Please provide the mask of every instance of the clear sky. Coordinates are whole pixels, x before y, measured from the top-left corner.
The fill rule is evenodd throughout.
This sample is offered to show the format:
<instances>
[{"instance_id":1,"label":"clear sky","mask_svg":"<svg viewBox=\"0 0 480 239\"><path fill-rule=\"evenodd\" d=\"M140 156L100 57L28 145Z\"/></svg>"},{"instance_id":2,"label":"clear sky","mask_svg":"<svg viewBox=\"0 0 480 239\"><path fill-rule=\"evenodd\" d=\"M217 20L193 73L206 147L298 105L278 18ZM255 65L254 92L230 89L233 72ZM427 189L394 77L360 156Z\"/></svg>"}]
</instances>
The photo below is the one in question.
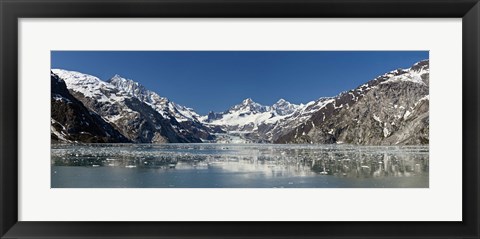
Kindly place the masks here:
<instances>
[{"instance_id":1,"label":"clear sky","mask_svg":"<svg viewBox=\"0 0 480 239\"><path fill-rule=\"evenodd\" d=\"M77 71L96 76L103 80L107 80L116 74L137 81L147 88L179 104L193 108L198 114L205 114L209 111L221 112L249 97L260 104L271 105L281 98L297 104L304 103L323 97L336 95L342 91L354 88L386 72L400 68L407 68L418 61L429 58L429 51L51 51L51 67Z\"/></svg>"}]
</instances>

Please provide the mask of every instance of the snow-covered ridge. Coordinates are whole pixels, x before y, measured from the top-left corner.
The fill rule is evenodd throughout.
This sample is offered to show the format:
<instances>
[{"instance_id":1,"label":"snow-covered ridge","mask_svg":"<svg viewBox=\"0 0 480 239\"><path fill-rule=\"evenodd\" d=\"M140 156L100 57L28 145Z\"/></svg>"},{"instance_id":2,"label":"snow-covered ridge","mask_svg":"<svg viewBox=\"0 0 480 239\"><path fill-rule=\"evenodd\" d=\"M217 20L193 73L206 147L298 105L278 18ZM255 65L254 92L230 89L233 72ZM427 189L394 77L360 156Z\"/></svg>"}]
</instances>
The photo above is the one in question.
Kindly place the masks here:
<instances>
[{"instance_id":1,"label":"snow-covered ridge","mask_svg":"<svg viewBox=\"0 0 480 239\"><path fill-rule=\"evenodd\" d=\"M298 109L300 105L293 104L281 98L276 103L272 105L271 109L275 111L277 115L288 115L294 113L296 109Z\"/></svg>"},{"instance_id":2,"label":"snow-covered ridge","mask_svg":"<svg viewBox=\"0 0 480 239\"><path fill-rule=\"evenodd\" d=\"M52 69L52 72L65 81L67 88L73 90L73 91L82 93L86 97L95 98L99 102L117 101L122 100L124 96L115 94L118 90L112 85L99 79L99 78L94 76L78 72L59 69Z\"/></svg>"},{"instance_id":3,"label":"snow-covered ridge","mask_svg":"<svg viewBox=\"0 0 480 239\"><path fill-rule=\"evenodd\" d=\"M428 74L429 74L430 70L429 69L429 60L424 60L415 64L411 67L406 69L398 69L384 74L382 79L386 77L387 79L381 82L380 84L385 84L403 81L407 82L411 82L424 85L428 85L427 84L422 77L423 75Z\"/></svg>"},{"instance_id":4,"label":"snow-covered ridge","mask_svg":"<svg viewBox=\"0 0 480 239\"><path fill-rule=\"evenodd\" d=\"M230 108L228 111L230 113L236 112L241 113L247 113L245 114L252 113L262 113L270 110L268 106L265 106L255 102L250 98L247 98L243 100L241 104L238 104Z\"/></svg>"},{"instance_id":5,"label":"snow-covered ridge","mask_svg":"<svg viewBox=\"0 0 480 239\"><path fill-rule=\"evenodd\" d=\"M395 75L390 77L391 78L387 80L380 83L381 84L386 84L390 83L403 81L407 82L411 82L419 84L427 85L422 78L422 75L429 72L428 71L422 70L420 71L409 71L399 75Z\"/></svg>"},{"instance_id":6,"label":"snow-covered ridge","mask_svg":"<svg viewBox=\"0 0 480 239\"><path fill-rule=\"evenodd\" d=\"M118 101L122 101L126 98L136 98L150 106L166 118L174 117L178 122L190 120L197 121L198 114L191 109L174 103L152 91L148 90L142 85L132 80L116 75L106 81L102 81L97 77L79 72L60 69L52 69L52 72L65 81L68 89L81 93L86 97L94 98L99 102L108 102L113 103Z\"/></svg>"},{"instance_id":7,"label":"snow-covered ridge","mask_svg":"<svg viewBox=\"0 0 480 239\"><path fill-rule=\"evenodd\" d=\"M107 81L112 84L116 87L116 88L129 95L136 98L145 103L149 105L157 111L162 114L163 117L170 118L172 115L178 122L187 121L198 121L199 115L192 109L175 103L170 101L166 97L162 97L156 93L152 91L148 90L142 85L130 79L125 78L118 75L116 75Z\"/></svg>"},{"instance_id":8,"label":"snow-covered ridge","mask_svg":"<svg viewBox=\"0 0 480 239\"><path fill-rule=\"evenodd\" d=\"M267 106L254 102L251 98L247 98L239 104L232 107L224 113L220 113L221 117L219 119L209 120L207 116L201 117L202 122L206 124L222 126L235 126L240 127L249 126L249 131L253 131L257 130L259 125L264 124L272 124L294 113L299 107L303 107L303 105L299 105L293 104L283 99L278 100L273 106ZM241 131L243 129L235 129Z\"/></svg>"},{"instance_id":9,"label":"snow-covered ridge","mask_svg":"<svg viewBox=\"0 0 480 239\"><path fill-rule=\"evenodd\" d=\"M119 91L124 92L129 95L140 99L141 100L145 102L151 103L156 100L153 96L152 92L148 91L145 87L139 84L139 83L129 79L124 78L117 74L106 82L114 85Z\"/></svg>"},{"instance_id":10,"label":"snow-covered ridge","mask_svg":"<svg viewBox=\"0 0 480 239\"><path fill-rule=\"evenodd\" d=\"M359 86L353 90L346 92L340 93L337 97L343 94L348 93L352 95L352 97L355 101L358 100L358 96L364 96L366 92L381 85L403 82L410 82L423 85L428 87L429 81L428 82L430 70L429 69L429 59L423 60L414 64L412 67L404 69L398 69L388 72L373 79Z\"/></svg>"}]
</instances>

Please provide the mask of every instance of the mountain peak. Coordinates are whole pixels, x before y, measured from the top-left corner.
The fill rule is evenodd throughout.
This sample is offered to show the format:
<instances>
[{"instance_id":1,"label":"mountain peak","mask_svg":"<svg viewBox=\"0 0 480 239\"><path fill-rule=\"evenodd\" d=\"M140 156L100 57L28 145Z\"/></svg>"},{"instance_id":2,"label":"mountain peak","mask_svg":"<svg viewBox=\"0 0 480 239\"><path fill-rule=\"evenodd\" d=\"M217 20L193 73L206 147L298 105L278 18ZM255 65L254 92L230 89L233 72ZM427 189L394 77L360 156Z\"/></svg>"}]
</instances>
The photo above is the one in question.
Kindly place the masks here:
<instances>
[{"instance_id":1,"label":"mountain peak","mask_svg":"<svg viewBox=\"0 0 480 239\"><path fill-rule=\"evenodd\" d=\"M263 112L268 111L268 107L267 107L255 102L250 98L247 98L243 100L241 104L236 105L229 109L231 110L228 110L232 112L234 111L245 112L243 113L249 112L254 113L259 112Z\"/></svg>"},{"instance_id":2,"label":"mountain peak","mask_svg":"<svg viewBox=\"0 0 480 239\"><path fill-rule=\"evenodd\" d=\"M113 85L120 83L118 82L127 83L139 85L139 83L121 76L122 75L116 74L108 80L107 81L108 83L115 84Z\"/></svg>"},{"instance_id":3,"label":"mountain peak","mask_svg":"<svg viewBox=\"0 0 480 239\"><path fill-rule=\"evenodd\" d=\"M414 64L411 68L411 70L415 71L419 71L429 69L429 59L425 59L425 60L420 61Z\"/></svg>"},{"instance_id":4,"label":"mountain peak","mask_svg":"<svg viewBox=\"0 0 480 239\"><path fill-rule=\"evenodd\" d=\"M124 78L118 74L115 74L109 81L120 79L124 80L122 79L126 79Z\"/></svg>"},{"instance_id":5,"label":"mountain peak","mask_svg":"<svg viewBox=\"0 0 480 239\"><path fill-rule=\"evenodd\" d=\"M255 103L251 98L247 98L243 100L242 103L244 105L249 105L253 103Z\"/></svg>"},{"instance_id":6,"label":"mountain peak","mask_svg":"<svg viewBox=\"0 0 480 239\"><path fill-rule=\"evenodd\" d=\"M282 98L281 97L272 107L272 109L279 115L285 115L293 113L298 107L298 105L293 104L289 102Z\"/></svg>"},{"instance_id":7,"label":"mountain peak","mask_svg":"<svg viewBox=\"0 0 480 239\"><path fill-rule=\"evenodd\" d=\"M135 96L138 94L143 94L148 93L144 86L130 79L125 78L119 75L120 74L116 74L111 78L107 81L107 82L113 85L120 90L124 91L130 94Z\"/></svg>"}]
</instances>

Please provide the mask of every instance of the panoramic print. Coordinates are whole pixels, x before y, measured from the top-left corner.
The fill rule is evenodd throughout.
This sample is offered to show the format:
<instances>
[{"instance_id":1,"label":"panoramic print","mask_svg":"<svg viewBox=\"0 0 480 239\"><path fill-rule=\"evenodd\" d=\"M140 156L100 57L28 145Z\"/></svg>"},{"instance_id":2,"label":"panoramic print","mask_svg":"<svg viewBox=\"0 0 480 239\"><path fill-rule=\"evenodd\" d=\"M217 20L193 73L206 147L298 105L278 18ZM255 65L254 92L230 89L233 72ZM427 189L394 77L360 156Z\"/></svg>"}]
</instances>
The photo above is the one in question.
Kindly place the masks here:
<instances>
[{"instance_id":1,"label":"panoramic print","mask_svg":"<svg viewBox=\"0 0 480 239\"><path fill-rule=\"evenodd\" d=\"M51 188L429 188L429 51L51 51Z\"/></svg>"}]
</instances>

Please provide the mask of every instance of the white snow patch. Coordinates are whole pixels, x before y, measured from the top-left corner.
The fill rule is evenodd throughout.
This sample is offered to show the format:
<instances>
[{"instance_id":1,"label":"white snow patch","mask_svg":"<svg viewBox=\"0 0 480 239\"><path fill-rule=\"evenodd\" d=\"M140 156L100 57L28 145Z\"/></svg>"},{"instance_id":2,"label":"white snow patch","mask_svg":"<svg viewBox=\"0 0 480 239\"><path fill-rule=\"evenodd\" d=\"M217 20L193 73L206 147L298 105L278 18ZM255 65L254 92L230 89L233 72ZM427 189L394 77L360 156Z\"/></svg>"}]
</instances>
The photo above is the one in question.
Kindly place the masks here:
<instances>
[{"instance_id":1,"label":"white snow patch","mask_svg":"<svg viewBox=\"0 0 480 239\"><path fill-rule=\"evenodd\" d=\"M56 101L60 101L67 102L67 103L71 102L70 100L58 94L54 94L53 96L52 94L52 98Z\"/></svg>"},{"instance_id":2,"label":"white snow patch","mask_svg":"<svg viewBox=\"0 0 480 239\"><path fill-rule=\"evenodd\" d=\"M390 134L390 132L387 127L384 127L383 129L383 133L385 138L389 136Z\"/></svg>"},{"instance_id":3,"label":"white snow patch","mask_svg":"<svg viewBox=\"0 0 480 239\"><path fill-rule=\"evenodd\" d=\"M380 123L383 123L380 119L375 113L373 116L374 120Z\"/></svg>"},{"instance_id":4,"label":"white snow patch","mask_svg":"<svg viewBox=\"0 0 480 239\"><path fill-rule=\"evenodd\" d=\"M395 76L391 76L390 79L387 80L380 83L381 84L386 84L396 82L400 82L402 81L407 82L411 82L423 85L426 85L421 77L422 74L427 73L423 71L418 72L416 71L407 71L409 72Z\"/></svg>"}]
</instances>

